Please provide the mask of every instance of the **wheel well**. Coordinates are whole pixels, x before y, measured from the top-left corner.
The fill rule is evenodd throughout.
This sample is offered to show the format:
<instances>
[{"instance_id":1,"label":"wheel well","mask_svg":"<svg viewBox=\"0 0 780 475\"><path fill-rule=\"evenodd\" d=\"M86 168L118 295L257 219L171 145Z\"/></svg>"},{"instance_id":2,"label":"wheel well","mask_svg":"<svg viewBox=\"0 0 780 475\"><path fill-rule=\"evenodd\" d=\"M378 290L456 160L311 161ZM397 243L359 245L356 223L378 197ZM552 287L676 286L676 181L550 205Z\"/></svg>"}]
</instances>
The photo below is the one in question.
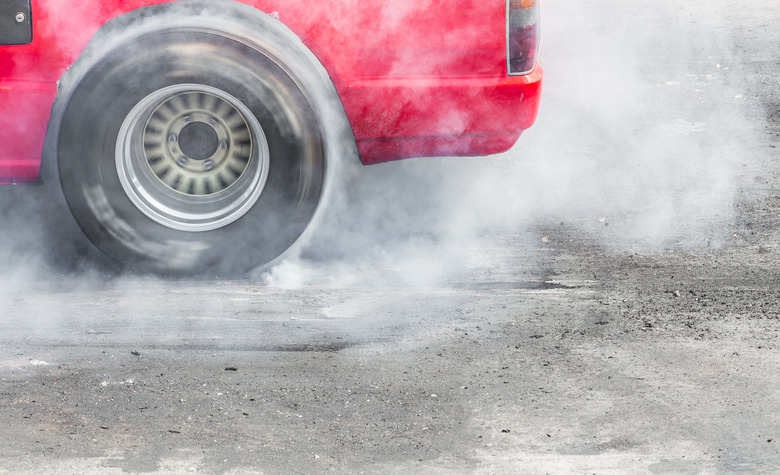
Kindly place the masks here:
<instances>
[{"instance_id":1,"label":"wheel well","mask_svg":"<svg viewBox=\"0 0 780 475\"><path fill-rule=\"evenodd\" d=\"M58 92L54 102L45 142L43 171L45 179L56 173L56 138L59 132L59 124L65 104L77 84L96 62L116 48L141 36L161 29L192 26L194 22L206 27L231 31L238 37L255 39L272 36L277 40L293 44L299 53L295 59L286 54L282 59L278 54L274 59L285 62L294 61L303 63L307 81L316 85L310 92L321 96L319 102L327 106L321 111L324 122L331 121L342 129L338 134L338 139L355 145L355 138L339 95L331 77L323 64L314 52L304 44L300 37L282 22L252 6L232 0L181 0L142 7L113 18L100 27L79 56L58 82ZM354 151L354 160L359 161L356 145ZM268 51L273 58L274 52Z\"/></svg>"},{"instance_id":2,"label":"wheel well","mask_svg":"<svg viewBox=\"0 0 780 475\"><path fill-rule=\"evenodd\" d=\"M132 42L134 38L162 29L193 26L210 27L216 30L226 31L233 30L236 37L255 38L271 35L296 46L300 50L308 53L310 59L316 59L316 63L324 69L320 60L302 41L300 37L282 22L250 5L231 0L180 0L142 7L128 12L111 19L101 26L74 63L61 80L61 89L65 89L68 81L78 80L79 72L89 68L94 61L121 45ZM331 77L325 72L329 82Z\"/></svg>"}]
</instances>

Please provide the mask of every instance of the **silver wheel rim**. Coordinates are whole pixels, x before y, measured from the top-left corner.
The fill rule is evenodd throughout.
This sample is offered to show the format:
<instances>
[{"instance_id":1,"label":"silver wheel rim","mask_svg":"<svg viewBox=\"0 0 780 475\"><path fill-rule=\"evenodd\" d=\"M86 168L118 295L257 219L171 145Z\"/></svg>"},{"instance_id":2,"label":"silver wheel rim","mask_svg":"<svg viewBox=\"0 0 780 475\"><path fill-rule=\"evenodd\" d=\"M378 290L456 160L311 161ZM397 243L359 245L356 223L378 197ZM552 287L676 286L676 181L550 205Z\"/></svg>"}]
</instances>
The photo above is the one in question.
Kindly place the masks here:
<instances>
[{"instance_id":1,"label":"silver wheel rim","mask_svg":"<svg viewBox=\"0 0 780 475\"><path fill-rule=\"evenodd\" d=\"M160 89L140 101L127 116L119 131L116 148L116 167L121 184L130 201L148 217L158 223L175 230L195 232L211 231L226 226L242 217L259 199L267 180L269 165L269 150L265 135L257 119L241 101L218 88L194 84L181 84Z\"/></svg>"}]
</instances>

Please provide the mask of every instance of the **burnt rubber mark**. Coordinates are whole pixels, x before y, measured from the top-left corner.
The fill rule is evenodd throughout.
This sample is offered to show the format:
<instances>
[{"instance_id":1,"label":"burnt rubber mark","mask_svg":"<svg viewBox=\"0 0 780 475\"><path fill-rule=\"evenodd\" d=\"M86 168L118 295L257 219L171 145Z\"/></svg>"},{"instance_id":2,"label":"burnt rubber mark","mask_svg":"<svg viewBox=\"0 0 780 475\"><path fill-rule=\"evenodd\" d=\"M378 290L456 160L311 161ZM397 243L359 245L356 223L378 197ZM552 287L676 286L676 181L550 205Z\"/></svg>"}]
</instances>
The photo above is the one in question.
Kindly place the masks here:
<instances>
[{"instance_id":1,"label":"burnt rubber mark","mask_svg":"<svg viewBox=\"0 0 780 475\"><path fill-rule=\"evenodd\" d=\"M267 351L292 352L337 352L354 345L355 344L345 341L339 341L335 342L331 342L320 344L296 344L280 345L272 347Z\"/></svg>"},{"instance_id":2,"label":"burnt rubber mark","mask_svg":"<svg viewBox=\"0 0 780 475\"><path fill-rule=\"evenodd\" d=\"M181 352L188 351L213 351L218 349L222 351L247 352L310 352L333 353L369 342L363 339L348 341L340 338L336 341L326 341L322 343L291 343L269 344L254 344L238 343L232 344L222 341L217 344L210 342L201 342L195 341L184 344L180 343L146 345L142 349L147 353L154 351L165 350ZM83 348L106 349L118 349L125 348L125 344L121 342L112 342L92 344L65 342L47 342L48 347L55 348ZM389 341L384 338L370 338L371 343ZM131 351L130 354L139 358L143 354L138 351ZM233 367L227 367L223 371L234 371Z\"/></svg>"},{"instance_id":3,"label":"burnt rubber mark","mask_svg":"<svg viewBox=\"0 0 780 475\"><path fill-rule=\"evenodd\" d=\"M516 282L487 282L474 284L470 287L474 287L480 290L535 290L539 291L544 290L575 289L578 287L558 283L542 281L518 281Z\"/></svg>"}]
</instances>

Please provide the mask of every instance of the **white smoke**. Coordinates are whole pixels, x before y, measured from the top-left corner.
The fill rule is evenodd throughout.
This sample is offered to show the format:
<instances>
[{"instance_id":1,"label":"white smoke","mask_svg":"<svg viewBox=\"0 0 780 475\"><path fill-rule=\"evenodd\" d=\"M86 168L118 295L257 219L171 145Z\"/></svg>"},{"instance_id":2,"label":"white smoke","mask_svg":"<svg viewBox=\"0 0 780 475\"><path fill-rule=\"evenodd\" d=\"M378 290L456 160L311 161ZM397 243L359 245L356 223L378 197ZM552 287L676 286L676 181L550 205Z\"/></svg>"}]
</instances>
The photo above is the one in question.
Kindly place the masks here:
<instances>
[{"instance_id":1,"label":"white smoke","mask_svg":"<svg viewBox=\"0 0 780 475\"><path fill-rule=\"evenodd\" d=\"M589 10L597 7L588 2L548 1L543 6L543 39L540 61L546 73L538 122L522 136L511 152L498 156L478 158L415 159L355 170L341 193L343 200L320 233L314 256L330 256L342 260L408 263L412 273L434 268L438 271L424 273L435 279L465 268L459 249L476 237L484 244L484 234L496 231L521 235L524 229L562 224L609 248L648 252L670 247L706 248L723 243L734 225L737 194L744 160L744 145L756 139L757 106L747 101L743 82L731 67L736 61L734 46L724 26L727 18L704 3L627 5L594 16ZM583 22L581 18L600 18L599 24ZM326 259L322 266L331 267L335 261Z\"/></svg>"},{"instance_id":2,"label":"white smoke","mask_svg":"<svg viewBox=\"0 0 780 475\"><path fill-rule=\"evenodd\" d=\"M755 136L754 113L733 66L737 58L725 27L727 12L710 8L706 2L635 5L615 5L596 16L589 10L600 7L587 2L549 0L543 4L541 62L546 72L540 118L509 153L494 157L416 159L368 167L350 163L334 188L334 201L307 251L268 274L267 282L284 287L321 281L323 272L341 283L352 283L350 267L387 269L410 274L401 281L429 284L465 268L478 257L463 259L461 248L473 249L488 232L512 233L561 222L612 247L652 250L668 246L712 246L723 240L734 220L734 204L744 161L743 146ZM9 255L23 268L37 268L46 249L56 254L81 252L68 247L57 249L71 238L41 237L42 230L20 218L10 218L15 228L4 237ZM379 13L385 23L402 25L420 12L421 4L409 1L388 3ZM343 2L336 10L339 24L358 14L354 2ZM50 0L45 5L66 19L60 3ZM453 129L461 128L460 111L452 111ZM76 9L73 13L94 22L93 14ZM581 18L599 18L599 23L583 22ZM15 191L8 200L24 199Z\"/></svg>"}]
</instances>

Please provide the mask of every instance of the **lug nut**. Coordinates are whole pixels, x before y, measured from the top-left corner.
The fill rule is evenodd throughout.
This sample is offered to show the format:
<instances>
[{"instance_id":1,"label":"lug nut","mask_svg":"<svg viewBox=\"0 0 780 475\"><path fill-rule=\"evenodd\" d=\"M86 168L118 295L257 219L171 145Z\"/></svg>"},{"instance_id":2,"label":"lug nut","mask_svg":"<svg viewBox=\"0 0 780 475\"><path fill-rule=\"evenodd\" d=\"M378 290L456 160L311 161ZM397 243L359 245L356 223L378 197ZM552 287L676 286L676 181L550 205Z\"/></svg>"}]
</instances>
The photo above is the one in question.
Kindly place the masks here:
<instances>
[{"instance_id":1,"label":"lug nut","mask_svg":"<svg viewBox=\"0 0 780 475\"><path fill-rule=\"evenodd\" d=\"M185 167L188 164L189 160L187 157L183 156L179 156L176 160L177 164L181 167Z\"/></svg>"},{"instance_id":2,"label":"lug nut","mask_svg":"<svg viewBox=\"0 0 780 475\"><path fill-rule=\"evenodd\" d=\"M193 119L192 116L188 116L190 115L186 116L185 116L182 118L183 122L188 123L192 122Z\"/></svg>"},{"instance_id":3,"label":"lug nut","mask_svg":"<svg viewBox=\"0 0 780 475\"><path fill-rule=\"evenodd\" d=\"M218 123L217 120L212 117L211 116L208 120L208 122L211 126L216 127Z\"/></svg>"},{"instance_id":4,"label":"lug nut","mask_svg":"<svg viewBox=\"0 0 780 475\"><path fill-rule=\"evenodd\" d=\"M225 139L221 140L219 144L219 148L222 150L227 150L228 146L228 144L227 140L223 140Z\"/></svg>"},{"instance_id":5,"label":"lug nut","mask_svg":"<svg viewBox=\"0 0 780 475\"><path fill-rule=\"evenodd\" d=\"M205 160L203 165L203 169L206 171L210 171L214 169L215 168L215 164L214 163L212 160Z\"/></svg>"},{"instance_id":6,"label":"lug nut","mask_svg":"<svg viewBox=\"0 0 780 475\"><path fill-rule=\"evenodd\" d=\"M173 134L171 134L170 136L169 134L168 141L170 143L174 143L178 140L177 135Z\"/></svg>"}]
</instances>

